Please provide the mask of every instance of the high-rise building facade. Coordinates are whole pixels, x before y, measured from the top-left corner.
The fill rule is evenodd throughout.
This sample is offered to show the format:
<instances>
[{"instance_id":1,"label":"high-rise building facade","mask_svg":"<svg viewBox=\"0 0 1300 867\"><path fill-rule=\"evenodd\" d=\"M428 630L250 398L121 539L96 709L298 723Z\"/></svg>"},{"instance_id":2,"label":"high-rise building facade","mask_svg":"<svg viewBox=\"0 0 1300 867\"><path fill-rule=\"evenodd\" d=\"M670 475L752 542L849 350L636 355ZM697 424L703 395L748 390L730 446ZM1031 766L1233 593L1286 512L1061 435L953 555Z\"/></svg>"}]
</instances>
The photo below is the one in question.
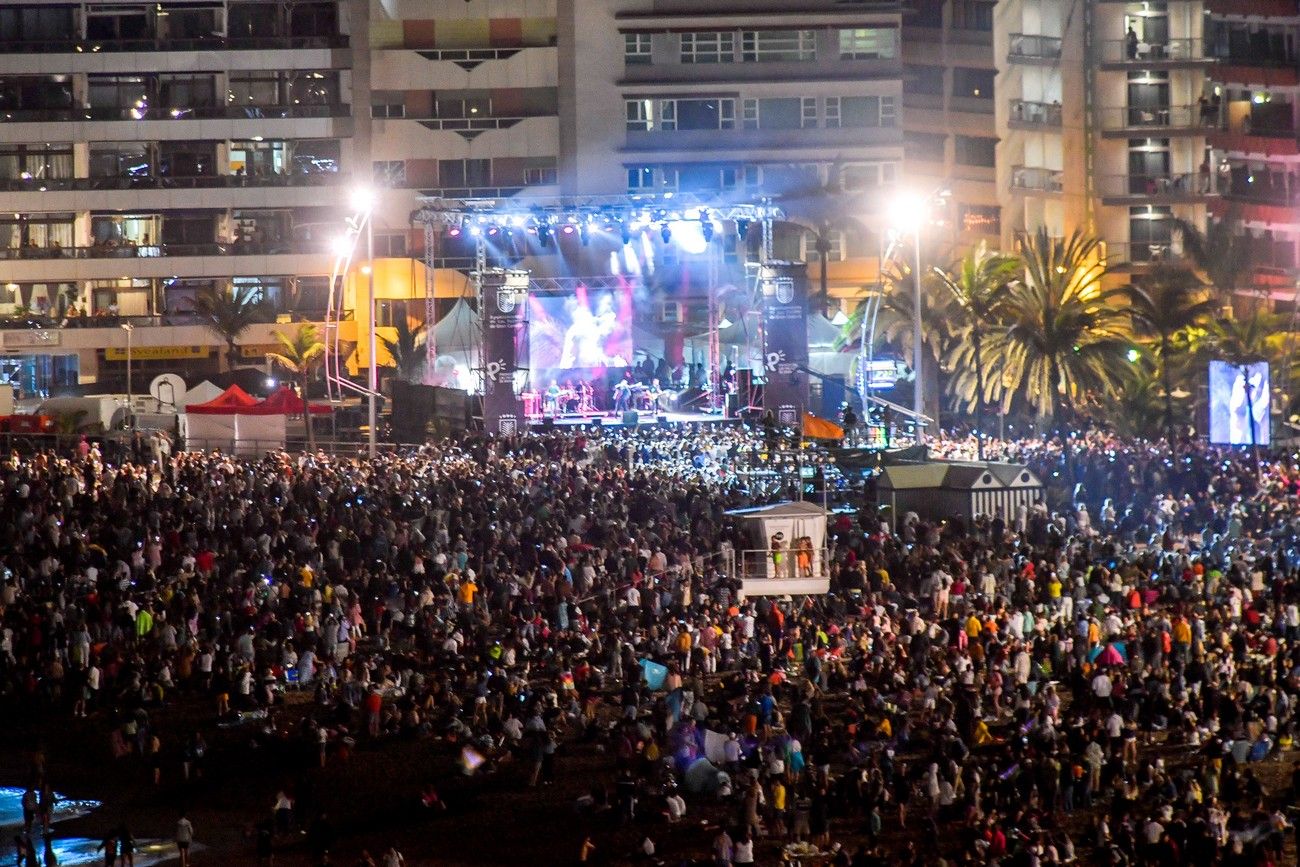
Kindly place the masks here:
<instances>
[{"instance_id":1,"label":"high-rise building facade","mask_svg":"<svg viewBox=\"0 0 1300 867\"><path fill-rule=\"evenodd\" d=\"M183 324L197 294L206 288L255 292L275 306L321 307L330 264L322 231L337 228L336 190L357 171L353 113L352 24L346 4L328 0L285 3L236 0L134 4L24 0L0 5L0 314L7 318L3 377L40 391L62 382L115 378L122 368L120 324L153 324L165 328L136 335L136 359L139 369L216 366L217 359L201 329Z\"/></svg>"}]
</instances>

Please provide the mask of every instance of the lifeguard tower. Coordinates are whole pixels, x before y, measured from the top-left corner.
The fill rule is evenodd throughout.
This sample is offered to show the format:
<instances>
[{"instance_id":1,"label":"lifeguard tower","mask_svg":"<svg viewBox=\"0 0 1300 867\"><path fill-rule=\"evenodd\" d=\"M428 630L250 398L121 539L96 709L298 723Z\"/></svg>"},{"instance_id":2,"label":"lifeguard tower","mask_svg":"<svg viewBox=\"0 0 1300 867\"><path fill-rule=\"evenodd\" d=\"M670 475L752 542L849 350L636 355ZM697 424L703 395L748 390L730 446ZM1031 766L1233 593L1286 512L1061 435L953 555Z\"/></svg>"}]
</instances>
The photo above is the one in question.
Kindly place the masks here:
<instances>
[{"instance_id":1,"label":"lifeguard tower","mask_svg":"<svg viewBox=\"0 0 1300 867\"><path fill-rule=\"evenodd\" d=\"M731 568L732 576L740 578L744 596L825 594L829 589L829 553L826 542L828 512L821 507L805 502L784 502L765 506L729 511L728 515L739 519L746 535L748 547L734 552ZM806 538L801 556L799 542Z\"/></svg>"}]
</instances>

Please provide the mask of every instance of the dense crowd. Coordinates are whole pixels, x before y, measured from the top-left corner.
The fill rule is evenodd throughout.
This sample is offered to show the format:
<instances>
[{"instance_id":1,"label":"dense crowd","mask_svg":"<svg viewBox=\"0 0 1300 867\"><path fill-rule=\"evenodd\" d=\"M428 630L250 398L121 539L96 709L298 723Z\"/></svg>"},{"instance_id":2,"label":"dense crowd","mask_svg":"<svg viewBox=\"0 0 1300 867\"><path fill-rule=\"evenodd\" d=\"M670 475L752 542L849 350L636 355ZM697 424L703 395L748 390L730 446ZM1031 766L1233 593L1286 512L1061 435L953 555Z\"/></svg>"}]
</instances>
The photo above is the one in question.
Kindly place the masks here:
<instances>
[{"instance_id":1,"label":"dense crowd","mask_svg":"<svg viewBox=\"0 0 1300 867\"><path fill-rule=\"evenodd\" d=\"M324 766L362 742L409 737L456 745L463 774L517 773L519 785L545 788L572 746L597 744L608 769L579 800L574 861L655 860L685 837L698 864L772 863L785 856L834 865L935 864L1277 864L1292 824L1288 809L1300 780L1276 768L1293 741L1300 672L1300 588L1295 555L1300 466L1192 445L1177 452L1096 434L1071 442L991 443L997 456L1026 462L1064 494L1059 501L964 522L862 512L830 517L830 594L817 598L743 597L720 552L750 545L727 510L782 495L785 481L749 472L777 445L770 430L710 426L638 433L542 432L511 440L471 439L368 460L278 453L256 460L192 453L135 462L84 444L72 455L8 456L0 466L3 631L0 635L0 696L25 713L94 715L110 722L113 754L153 774L201 775L207 750L202 727L174 744L151 721L155 709L183 695L205 695L223 725L259 719L268 738L288 739ZM284 791L252 837L265 864L277 835L299 828L321 864L338 845L327 818ZM286 688L308 693L308 709L290 725L275 717ZM416 796L430 812L445 808L437 779ZM937 443L939 453L965 458L969 443ZM38 767L29 781L35 804L48 785Z\"/></svg>"}]
</instances>

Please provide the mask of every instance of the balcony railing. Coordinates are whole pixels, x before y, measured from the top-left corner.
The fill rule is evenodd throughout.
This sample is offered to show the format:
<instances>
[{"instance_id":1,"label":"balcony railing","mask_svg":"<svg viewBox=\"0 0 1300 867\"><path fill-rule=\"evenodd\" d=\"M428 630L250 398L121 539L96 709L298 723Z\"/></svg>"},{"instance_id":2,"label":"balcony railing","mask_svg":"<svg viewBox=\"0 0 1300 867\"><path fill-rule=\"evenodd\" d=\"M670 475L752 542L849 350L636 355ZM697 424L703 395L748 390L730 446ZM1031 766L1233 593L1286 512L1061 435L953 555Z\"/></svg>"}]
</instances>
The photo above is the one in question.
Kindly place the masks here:
<instances>
[{"instance_id":1,"label":"balcony railing","mask_svg":"<svg viewBox=\"0 0 1300 867\"><path fill-rule=\"evenodd\" d=\"M322 242L287 240L267 242L223 242L180 244L141 244L129 243L68 247L34 247L0 248L0 260L119 259L198 256L311 254L327 252Z\"/></svg>"},{"instance_id":2,"label":"balcony railing","mask_svg":"<svg viewBox=\"0 0 1300 867\"><path fill-rule=\"evenodd\" d=\"M1036 167L1014 166L1011 171L1011 188L1016 189L1039 191L1056 193L1063 191L1064 171Z\"/></svg>"},{"instance_id":3,"label":"balcony railing","mask_svg":"<svg viewBox=\"0 0 1300 867\"><path fill-rule=\"evenodd\" d=\"M350 40L346 35L328 36L234 37L212 36L193 38L121 39L109 40L73 39L17 41L0 39L0 54L115 53L188 51L318 49L347 48Z\"/></svg>"},{"instance_id":4,"label":"balcony railing","mask_svg":"<svg viewBox=\"0 0 1300 867\"><path fill-rule=\"evenodd\" d=\"M198 314L187 312L135 315L111 315L102 310L77 316L58 316L46 313L0 314L0 330L32 330L114 328L127 324L138 327L180 326L198 324ZM292 313L296 320L319 322L325 320L325 311L294 307ZM272 324L280 311L272 310L259 320L264 324Z\"/></svg>"},{"instance_id":5,"label":"balcony railing","mask_svg":"<svg viewBox=\"0 0 1300 867\"><path fill-rule=\"evenodd\" d=\"M1057 59L1061 56L1062 44L1061 38L1040 35L1020 34L1011 34L1008 55L1011 61L1022 60L1036 61Z\"/></svg>"},{"instance_id":6,"label":"balcony railing","mask_svg":"<svg viewBox=\"0 0 1300 867\"><path fill-rule=\"evenodd\" d=\"M1103 176L1100 180L1101 194L1106 197L1128 197L1140 199L1153 199L1174 200L1199 198L1218 194L1218 179L1214 172L1207 172L1113 175Z\"/></svg>"},{"instance_id":7,"label":"balcony railing","mask_svg":"<svg viewBox=\"0 0 1300 867\"><path fill-rule=\"evenodd\" d=\"M1046 127L1060 127L1062 122L1062 108L1059 102L1048 103L1013 99L1010 104L1010 121L1015 124Z\"/></svg>"},{"instance_id":8,"label":"balcony railing","mask_svg":"<svg viewBox=\"0 0 1300 867\"><path fill-rule=\"evenodd\" d=\"M215 119L293 119L347 117L351 112L349 104L327 105L204 106L157 109L86 107L82 108L34 109L16 109L0 110L0 122L60 122L90 120L140 121Z\"/></svg>"},{"instance_id":9,"label":"balcony railing","mask_svg":"<svg viewBox=\"0 0 1300 867\"><path fill-rule=\"evenodd\" d=\"M1213 116L1204 117L1199 105L1179 105L1162 107L1111 107L1102 109L1103 129L1110 130L1147 129L1178 129L1213 128Z\"/></svg>"},{"instance_id":10,"label":"balcony railing","mask_svg":"<svg viewBox=\"0 0 1300 867\"><path fill-rule=\"evenodd\" d=\"M1103 41L1101 45L1101 62L1110 64L1119 63L1141 65L1202 61L1213 62L1204 55L1204 41L1199 38L1173 38L1158 42L1131 42L1125 39Z\"/></svg>"},{"instance_id":11,"label":"balcony railing","mask_svg":"<svg viewBox=\"0 0 1300 867\"><path fill-rule=\"evenodd\" d=\"M84 191L202 189L319 186L329 186L345 182L348 177L340 173L318 172L309 173L258 175L149 176L72 178L64 179L0 179L0 191L10 192Z\"/></svg>"},{"instance_id":12,"label":"balcony railing","mask_svg":"<svg viewBox=\"0 0 1300 867\"><path fill-rule=\"evenodd\" d=\"M1235 201L1283 207L1294 207L1300 204L1300 188L1288 190L1284 187L1275 187L1262 181L1253 183L1245 179L1234 178L1222 194L1226 197Z\"/></svg>"}]
</instances>

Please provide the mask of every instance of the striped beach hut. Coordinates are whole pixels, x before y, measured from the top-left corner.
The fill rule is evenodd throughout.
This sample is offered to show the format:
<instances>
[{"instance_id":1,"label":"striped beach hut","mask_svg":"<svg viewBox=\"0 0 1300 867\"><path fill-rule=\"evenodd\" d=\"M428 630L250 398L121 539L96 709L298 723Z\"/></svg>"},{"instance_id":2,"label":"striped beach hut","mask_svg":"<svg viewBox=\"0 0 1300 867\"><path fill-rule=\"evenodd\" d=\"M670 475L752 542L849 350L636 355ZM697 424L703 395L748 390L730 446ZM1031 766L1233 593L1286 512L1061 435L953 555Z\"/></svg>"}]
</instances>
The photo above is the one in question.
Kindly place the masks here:
<instances>
[{"instance_id":1,"label":"striped beach hut","mask_svg":"<svg viewBox=\"0 0 1300 867\"><path fill-rule=\"evenodd\" d=\"M1021 505L1030 506L1043 498L1042 481L1024 465L1000 463L956 462L935 461L919 464L885 466L877 482L879 504L890 506L893 520L909 512L916 512L920 517L933 520L958 517L968 521L976 517L1001 515L1011 521Z\"/></svg>"}]
</instances>

